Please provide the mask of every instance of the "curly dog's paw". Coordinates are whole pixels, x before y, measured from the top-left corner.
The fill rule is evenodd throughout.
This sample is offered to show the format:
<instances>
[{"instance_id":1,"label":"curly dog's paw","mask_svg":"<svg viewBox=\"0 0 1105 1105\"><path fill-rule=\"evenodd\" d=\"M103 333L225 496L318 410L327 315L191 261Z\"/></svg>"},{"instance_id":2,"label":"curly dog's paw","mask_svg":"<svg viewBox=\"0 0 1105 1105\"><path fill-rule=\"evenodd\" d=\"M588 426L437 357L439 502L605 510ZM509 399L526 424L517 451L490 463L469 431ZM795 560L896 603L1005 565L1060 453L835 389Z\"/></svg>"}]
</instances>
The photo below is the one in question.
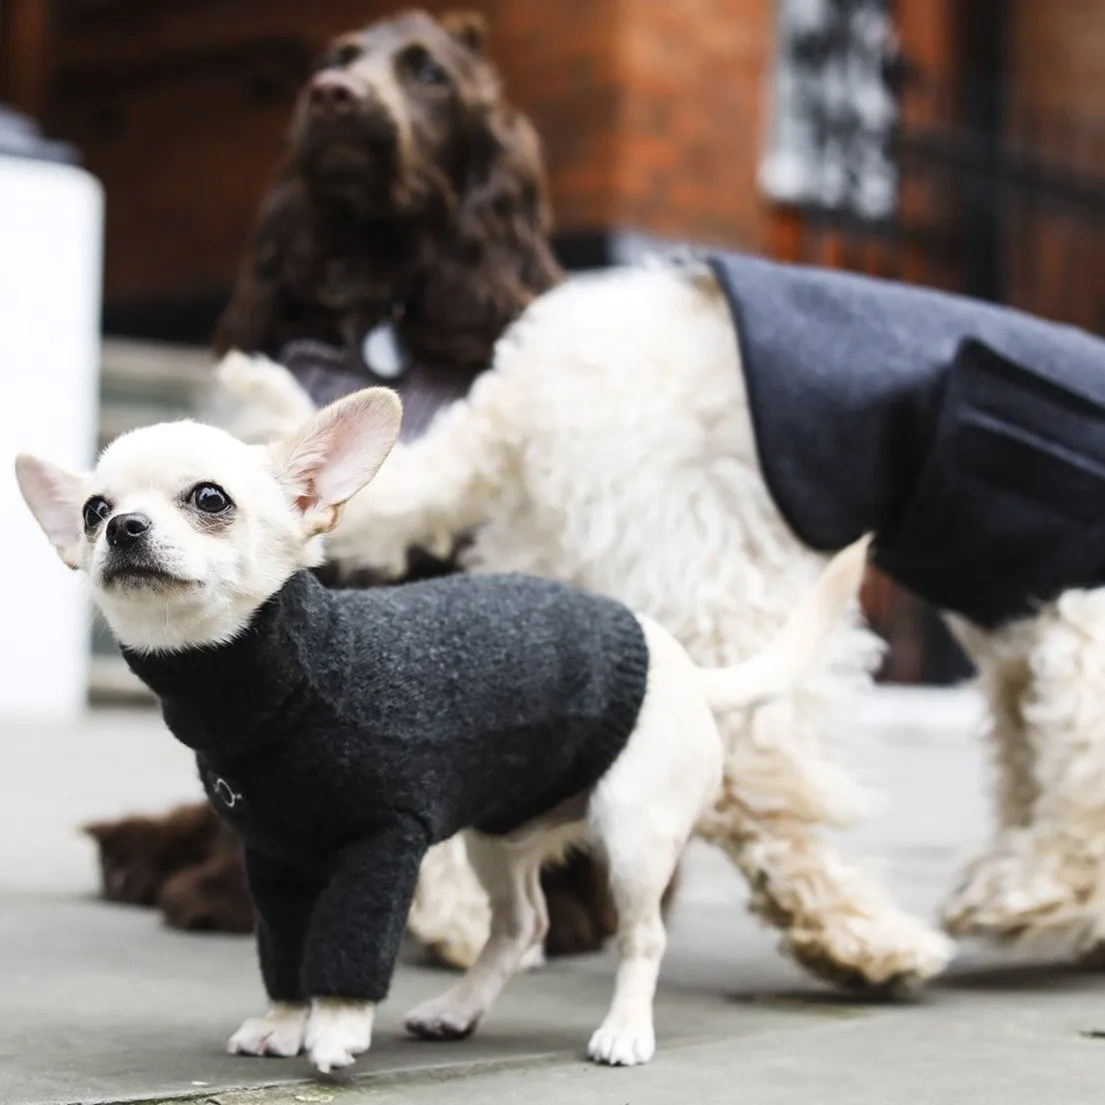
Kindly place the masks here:
<instances>
[{"instance_id":1,"label":"curly dog's paw","mask_svg":"<svg viewBox=\"0 0 1105 1105\"><path fill-rule=\"evenodd\" d=\"M248 442L266 443L293 432L316 412L315 405L293 376L283 367L261 356L251 356L235 351L225 356L215 369L215 380L223 401L230 399L233 411L221 419L233 435Z\"/></svg>"},{"instance_id":2,"label":"curly dog's paw","mask_svg":"<svg viewBox=\"0 0 1105 1105\"><path fill-rule=\"evenodd\" d=\"M1018 832L970 864L942 910L945 928L954 935L980 937L1000 943L1038 944L1064 948L1074 957L1094 956L1094 951L1105 939L1105 897L1099 889L1099 864L1090 856L1072 849L1066 837L1053 840Z\"/></svg>"},{"instance_id":3,"label":"curly dog's paw","mask_svg":"<svg viewBox=\"0 0 1105 1105\"><path fill-rule=\"evenodd\" d=\"M792 928L784 932L783 949L813 974L839 988L870 995L903 996L914 992L927 980L943 972L954 955L954 945L947 937L920 921L892 907L877 915L849 914L819 918L816 927Z\"/></svg>"}]
</instances>

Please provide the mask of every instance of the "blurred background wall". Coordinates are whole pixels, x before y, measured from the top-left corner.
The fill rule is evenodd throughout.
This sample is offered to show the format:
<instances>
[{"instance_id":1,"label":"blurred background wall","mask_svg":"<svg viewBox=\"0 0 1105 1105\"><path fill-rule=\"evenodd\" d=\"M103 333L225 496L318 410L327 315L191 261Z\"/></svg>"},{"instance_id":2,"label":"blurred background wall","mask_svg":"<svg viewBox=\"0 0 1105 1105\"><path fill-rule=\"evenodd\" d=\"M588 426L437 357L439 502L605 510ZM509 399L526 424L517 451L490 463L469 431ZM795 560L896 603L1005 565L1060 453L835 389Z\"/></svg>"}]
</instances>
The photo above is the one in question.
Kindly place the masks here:
<instances>
[{"instance_id":1,"label":"blurred background wall","mask_svg":"<svg viewBox=\"0 0 1105 1105\"><path fill-rule=\"evenodd\" d=\"M614 263L663 243L717 244L931 284L1013 304L1097 331L1105 330L1105 112L1099 87L1105 56L1105 0L514 0L485 0L464 5L484 11L491 24L490 51L504 75L510 98L533 118L546 145L561 257L573 269ZM0 99L37 118L51 135L72 142L105 186L107 199L105 327L108 334L203 346L225 297L259 200L274 176L294 94L329 36L395 11L395 4L359 0L0 0ZM873 574L864 597L873 618L893 643L887 678L944 681L963 673L963 662L930 612ZM117 373L126 376L126 357L116 349ZM432 12L457 5L428 2Z\"/></svg>"}]
</instances>

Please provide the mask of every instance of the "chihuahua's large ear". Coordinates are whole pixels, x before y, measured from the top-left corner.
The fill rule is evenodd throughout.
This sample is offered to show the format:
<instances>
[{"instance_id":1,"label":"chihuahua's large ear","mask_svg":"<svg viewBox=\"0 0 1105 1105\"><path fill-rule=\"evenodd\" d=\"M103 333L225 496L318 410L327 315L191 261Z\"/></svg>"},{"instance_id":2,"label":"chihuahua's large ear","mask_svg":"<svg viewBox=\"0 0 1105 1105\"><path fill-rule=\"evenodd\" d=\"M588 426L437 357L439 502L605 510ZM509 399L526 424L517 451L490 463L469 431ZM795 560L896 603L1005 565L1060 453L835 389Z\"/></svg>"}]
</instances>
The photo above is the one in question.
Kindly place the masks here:
<instances>
[{"instance_id":1,"label":"chihuahua's large ear","mask_svg":"<svg viewBox=\"0 0 1105 1105\"><path fill-rule=\"evenodd\" d=\"M79 543L82 532L81 508L87 477L65 470L38 458L24 454L16 458L16 478L22 494L31 511L67 566L74 569L79 568Z\"/></svg>"},{"instance_id":2,"label":"chihuahua's large ear","mask_svg":"<svg viewBox=\"0 0 1105 1105\"><path fill-rule=\"evenodd\" d=\"M387 388L371 388L359 391L324 408L291 437L269 447L277 476L294 497L298 508L306 515L314 514L324 530L337 524L339 508L372 479L392 449L398 437L402 410L398 396Z\"/></svg>"}]
</instances>

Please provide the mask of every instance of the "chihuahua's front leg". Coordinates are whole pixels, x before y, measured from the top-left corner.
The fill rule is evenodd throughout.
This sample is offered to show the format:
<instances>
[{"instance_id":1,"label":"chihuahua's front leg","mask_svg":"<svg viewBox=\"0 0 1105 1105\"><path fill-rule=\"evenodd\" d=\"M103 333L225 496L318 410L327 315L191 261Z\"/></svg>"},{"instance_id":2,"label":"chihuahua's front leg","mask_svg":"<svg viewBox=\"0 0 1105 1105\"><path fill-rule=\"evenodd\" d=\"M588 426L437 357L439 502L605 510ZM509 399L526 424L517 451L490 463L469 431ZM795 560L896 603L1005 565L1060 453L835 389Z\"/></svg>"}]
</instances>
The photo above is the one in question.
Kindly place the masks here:
<instances>
[{"instance_id":1,"label":"chihuahua's front leg","mask_svg":"<svg viewBox=\"0 0 1105 1105\"><path fill-rule=\"evenodd\" d=\"M327 555L347 570L369 569L397 576L405 572L409 550L419 547L438 557L448 557L460 538L476 529L487 517L492 503L508 483L517 419L507 415L510 383L491 370L477 380L468 397L441 411L423 436L412 443L395 448L375 479L347 503L339 526L326 539Z\"/></svg>"},{"instance_id":2,"label":"chihuahua's front leg","mask_svg":"<svg viewBox=\"0 0 1105 1105\"><path fill-rule=\"evenodd\" d=\"M320 875L274 861L252 850L247 850L245 860L248 886L256 909L258 950L264 984L271 1003L264 1015L247 1019L228 1043L228 1050L236 1054L292 1058L302 1050L307 1026L308 1009L302 984L301 969L310 918L324 882Z\"/></svg>"},{"instance_id":3,"label":"chihuahua's front leg","mask_svg":"<svg viewBox=\"0 0 1105 1105\"><path fill-rule=\"evenodd\" d=\"M370 1047L375 1005L387 995L410 909L421 863L430 843L424 827L412 818L399 816L345 849L331 869L331 879L319 897L311 918L304 954L302 975L304 991L312 998L304 1045L314 1066L323 1073L350 1065Z\"/></svg>"}]
</instances>

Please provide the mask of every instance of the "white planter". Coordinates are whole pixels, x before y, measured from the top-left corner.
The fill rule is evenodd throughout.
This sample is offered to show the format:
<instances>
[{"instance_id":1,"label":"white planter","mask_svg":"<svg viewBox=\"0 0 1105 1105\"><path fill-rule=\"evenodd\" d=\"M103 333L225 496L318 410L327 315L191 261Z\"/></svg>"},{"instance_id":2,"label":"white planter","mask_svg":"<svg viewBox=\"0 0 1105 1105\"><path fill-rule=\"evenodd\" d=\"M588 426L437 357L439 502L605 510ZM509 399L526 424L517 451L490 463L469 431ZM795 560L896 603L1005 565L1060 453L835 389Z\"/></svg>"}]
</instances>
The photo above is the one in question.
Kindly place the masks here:
<instances>
[{"instance_id":1,"label":"white planter","mask_svg":"<svg viewBox=\"0 0 1105 1105\"><path fill-rule=\"evenodd\" d=\"M0 516L4 521L0 557L0 717L60 719L79 715L86 702L89 661L89 608L78 577L62 565L24 505L14 478L13 461L17 452L33 452L75 469L87 468L94 456L97 423L104 194L98 182L85 171L66 165L0 156Z\"/></svg>"}]
</instances>

